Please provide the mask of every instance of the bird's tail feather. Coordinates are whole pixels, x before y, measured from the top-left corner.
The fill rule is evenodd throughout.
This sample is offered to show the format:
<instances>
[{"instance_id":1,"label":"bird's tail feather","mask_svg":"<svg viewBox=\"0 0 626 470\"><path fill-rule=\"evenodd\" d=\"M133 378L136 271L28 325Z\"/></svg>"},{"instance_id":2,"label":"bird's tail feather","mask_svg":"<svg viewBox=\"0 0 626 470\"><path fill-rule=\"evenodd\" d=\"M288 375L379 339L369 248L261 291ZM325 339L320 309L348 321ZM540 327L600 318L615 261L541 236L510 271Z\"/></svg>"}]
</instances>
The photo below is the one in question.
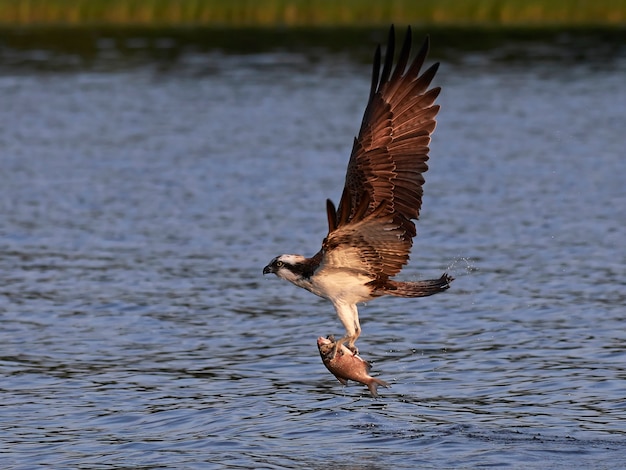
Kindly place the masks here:
<instances>
[{"instance_id":1,"label":"bird's tail feather","mask_svg":"<svg viewBox=\"0 0 626 470\"><path fill-rule=\"evenodd\" d=\"M446 273L445 273L438 279L419 281L403 282L388 280L380 291L381 294L402 297L420 297L429 296L443 291L449 288L453 278Z\"/></svg>"}]
</instances>

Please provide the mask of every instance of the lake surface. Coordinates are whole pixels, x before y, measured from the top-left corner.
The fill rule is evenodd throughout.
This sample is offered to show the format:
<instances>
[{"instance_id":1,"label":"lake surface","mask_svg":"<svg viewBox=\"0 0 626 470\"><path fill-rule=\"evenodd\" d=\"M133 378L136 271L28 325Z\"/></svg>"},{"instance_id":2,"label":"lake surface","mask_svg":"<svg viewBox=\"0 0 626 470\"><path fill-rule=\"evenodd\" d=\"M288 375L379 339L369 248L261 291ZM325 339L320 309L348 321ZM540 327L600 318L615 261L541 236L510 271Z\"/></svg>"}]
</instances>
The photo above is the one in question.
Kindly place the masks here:
<instances>
[{"instance_id":1,"label":"lake surface","mask_svg":"<svg viewBox=\"0 0 626 470\"><path fill-rule=\"evenodd\" d=\"M421 299L381 298L361 308L360 354L374 363L373 373L393 384L376 401L360 383L342 387L320 362L315 338L343 330L330 304L273 276L262 278L262 267L280 253L315 254L326 232L325 198L339 199L349 153L368 95L370 67L347 51L271 49L249 55L214 49L183 52L170 61L120 58L107 44L85 64L79 55L57 55L39 50L5 50L0 71L0 322L0 462L5 469L58 468L472 468L486 466L517 468L620 468L626 460L626 87L626 46L610 44L611 54L576 56L567 40L562 44L503 44L483 51L434 54L443 61L436 83L444 87L412 262L402 271L401 279L428 279L448 270L456 279L447 293Z\"/></svg>"}]
</instances>

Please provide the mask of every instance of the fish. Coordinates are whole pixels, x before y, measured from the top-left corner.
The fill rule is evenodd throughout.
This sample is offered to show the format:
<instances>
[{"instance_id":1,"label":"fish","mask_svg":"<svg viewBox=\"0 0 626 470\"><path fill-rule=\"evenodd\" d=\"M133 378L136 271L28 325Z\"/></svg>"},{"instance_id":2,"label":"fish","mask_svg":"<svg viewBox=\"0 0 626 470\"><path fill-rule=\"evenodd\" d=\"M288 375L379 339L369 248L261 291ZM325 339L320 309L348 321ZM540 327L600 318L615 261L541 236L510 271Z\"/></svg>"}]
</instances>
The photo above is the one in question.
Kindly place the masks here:
<instances>
[{"instance_id":1,"label":"fish","mask_svg":"<svg viewBox=\"0 0 626 470\"><path fill-rule=\"evenodd\" d=\"M371 394L374 398L378 397L377 387L382 386L388 388L390 387L389 383L369 375L371 367L370 363L359 356L342 344L340 349L337 348L334 336L330 335L326 338L320 336L317 340L317 346L324 365L338 380L343 385L347 385L348 380L359 382L367 386Z\"/></svg>"}]
</instances>

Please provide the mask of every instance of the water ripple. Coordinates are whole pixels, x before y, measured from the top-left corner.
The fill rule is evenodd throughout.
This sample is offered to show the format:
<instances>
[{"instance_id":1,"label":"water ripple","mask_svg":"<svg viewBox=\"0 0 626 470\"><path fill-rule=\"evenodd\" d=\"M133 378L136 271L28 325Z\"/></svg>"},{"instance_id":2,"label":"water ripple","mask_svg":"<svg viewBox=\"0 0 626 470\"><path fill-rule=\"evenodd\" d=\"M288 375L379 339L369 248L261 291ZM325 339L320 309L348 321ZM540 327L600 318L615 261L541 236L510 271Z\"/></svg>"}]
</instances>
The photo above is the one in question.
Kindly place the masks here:
<instances>
[{"instance_id":1,"label":"water ripple","mask_svg":"<svg viewBox=\"0 0 626 470\"><path fill-rule=\"evenodd\" d=\"M350 146L368 87L366 67L332 55L316 63L304 58L288 63L270 55L228 58L211 73L190 73L192 62L178 71L139 67L121 71L30 74L0 77L4 100L0 112L3 171L0 175L0 292L1 458L4 468L31 468L41 465L78 468L322 468L449 468L505 465L514 468L617 468L626 456L624 292L624 186L622 69L567 68L555 63L483 66L443 64L443 109L435 138L413 259L402 275L409 279L427 278L448 270L457 278L446 294L417 300L382 299L360 308L364 331L359 350L393 386L374 401L360 384L342 387L322 366L315 343L316 336L340 332L340 325L328 303L261 273L262 265L281 252L315 253L325 232L324 199L339 197Z\"/></svg>"}]
</instances>

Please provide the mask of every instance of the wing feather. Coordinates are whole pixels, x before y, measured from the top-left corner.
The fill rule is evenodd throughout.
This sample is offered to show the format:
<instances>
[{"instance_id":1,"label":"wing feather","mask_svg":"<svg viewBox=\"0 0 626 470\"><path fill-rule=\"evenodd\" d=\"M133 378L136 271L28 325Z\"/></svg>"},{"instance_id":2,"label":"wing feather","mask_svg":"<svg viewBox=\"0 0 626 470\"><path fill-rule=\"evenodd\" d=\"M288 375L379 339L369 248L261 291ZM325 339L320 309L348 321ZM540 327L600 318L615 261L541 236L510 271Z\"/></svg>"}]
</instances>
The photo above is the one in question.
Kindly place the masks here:
<instances>
[{"instance_id":1,"label":"wing feather","mask_svg":"<svg viewBox=\"0 0 626 470\"><path fill-rule=\"evenodd\" d=\"M395 29L391 26L385 58L381 61L381 50L379 45L375 53L370 93L358 136L355 140L348 165L343 193L336 212L331 202L327 207L329 231L322 248L324 264L340 264L375 273L379 277L390 277L398 273L408 261L415 230L413 220L420 216L424 180L423 173L427 171L430 137L436 126L435 118L440 108L434 103L440 91L439 87L429 88L439 66L435 64L419 75L429 50L429 39L425 40L416 57L409 63L413 35L409 26L394 69L395 41Z\"/></svg>"},{"instance_id":2,"label":"wing feather","mask_svg":"<svg viewBox=\"0 0 626 470\"><path fill-rule=\"evenodd\" d=\"M395 215L387 212L384 202L379 208L357 222L344 225L328 235L323 244L322 250L323 254L322 263L325 267L339 267L344 268L348 266L354 271L378 278L392 276L398 273L408 261L413 234L404 227L404 222Z\"/></svg>"},{"instance_id":3,"label":"wing feather","mask_svg":"<svg viewBox=\"0 0 626 470\"><path fill-rule=\"evenodd\" d=\"M434 102L439 93L439 87L428 89L436 73L438 64L433 65L420 75L420 70L428 53L429 43L427 38L407 71L412 40L411 31L409 27L395 67L393 65L395 42L395 32L392 25L389 34L389 40L382 70L380 72L381 60L380 47L376 50L370 95L359 134L355 140L348 167L343 195L339 205L337 226L355 221L356 209L364 198L370 202L364 216L373 212L383 201L387 201L388 210L409 219L418 219L421 206L422 186L425 179L420 175L427 170L430 137L436 126L435 118L440 108ZM398 187L401 193L412 195L412 197L398 198Z\"/></svg>"}]
</instances>

